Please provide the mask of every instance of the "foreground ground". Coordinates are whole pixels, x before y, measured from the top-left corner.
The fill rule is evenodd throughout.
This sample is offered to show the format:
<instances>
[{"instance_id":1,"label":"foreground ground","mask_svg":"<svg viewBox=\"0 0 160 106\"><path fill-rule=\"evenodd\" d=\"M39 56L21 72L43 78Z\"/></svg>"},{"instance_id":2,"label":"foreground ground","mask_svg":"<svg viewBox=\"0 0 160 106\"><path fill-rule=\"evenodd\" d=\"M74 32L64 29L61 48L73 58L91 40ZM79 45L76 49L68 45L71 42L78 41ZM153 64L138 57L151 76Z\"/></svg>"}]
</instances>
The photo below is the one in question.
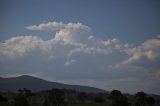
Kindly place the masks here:
<instances>
[{"instance_id":1,"label":"foreground ground","mask_svg":"<svg viewBox=\"0 0 160 106\"><path fill-rule=\"evenodd\" d=\"M111 106L107 103L97 103L94 102L90 103L85 103L71 104L66 105L68 106ZM14 106L14 103L6 103L0 102L0 106ZM42 104L32 104L34 105L30 105L33 106L42 106Z\"/></svg>"}]
</instances>

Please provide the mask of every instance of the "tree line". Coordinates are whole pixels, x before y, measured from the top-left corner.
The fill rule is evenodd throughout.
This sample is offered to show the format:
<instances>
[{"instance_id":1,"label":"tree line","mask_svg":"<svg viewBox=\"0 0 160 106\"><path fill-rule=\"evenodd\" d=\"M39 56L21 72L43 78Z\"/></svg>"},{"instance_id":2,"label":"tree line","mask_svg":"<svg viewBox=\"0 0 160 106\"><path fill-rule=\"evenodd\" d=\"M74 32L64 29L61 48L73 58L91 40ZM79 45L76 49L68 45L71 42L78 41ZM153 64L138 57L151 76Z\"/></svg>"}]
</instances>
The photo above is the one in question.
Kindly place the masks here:
<instances>
[{"instance_id":1,"label":"tree line","mask_svg":"<svg viewBox=\"0 0 160 106\"><path fill-rule=\"evenodd\" d=\"M68 106L66 105L72 102L79 103L84 103L89 101L91 102L95 102L100 103L109 102L110 106L147 106L151 106L155 105L156 102L154 98L150 96L143 92L138 92L133 96L134 98L134 102L131 103L128 99L128 97L120 92L119 90L114 90L112 91L108 94L90 94L83 92L77 92L73 90L59 89L54 89L56 88L44 92L43 96L38 98L40 103L44 106ZM36 100L33 100L33 97L37 95L38 95L38 93L34 93L29 90L25 88L23 89L19 89L14 99L14 106L31 106L32 102L36 102ZM7 98L6 98L1 95L0 96L0 102L8 102Z\"/></svg>"}]
</instances>

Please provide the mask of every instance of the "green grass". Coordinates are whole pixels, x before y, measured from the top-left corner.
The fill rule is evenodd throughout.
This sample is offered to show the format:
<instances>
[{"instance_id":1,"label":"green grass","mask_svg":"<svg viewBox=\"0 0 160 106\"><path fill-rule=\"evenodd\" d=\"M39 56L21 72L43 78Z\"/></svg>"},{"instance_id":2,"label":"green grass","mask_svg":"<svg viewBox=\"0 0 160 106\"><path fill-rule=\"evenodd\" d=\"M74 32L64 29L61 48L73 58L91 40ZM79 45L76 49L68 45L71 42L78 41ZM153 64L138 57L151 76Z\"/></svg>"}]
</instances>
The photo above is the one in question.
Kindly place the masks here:
<instances>
[{"instance_id":1,"label":"green grass","mask_svg":"<svg viewBox=\"0 0 160 106\"><path fill-rule=\"evenodd\" d=\"M69 104L66 106L111 106L107 103L98 103L93 102L89 103L83 103L73 104Z\"/></svg>"},{"instance_id":2,"label":"green grass","mask_svg":"<svg viewBox=\"0 0 160 106\"><path fill-rule=\"evenodd\" d=\"M14 103L10 102L0 102L0 106L14 106Z\"/></svg>"},{"instance_id":3,"label":"green grass","mask_svg":"<svg viewBox=\"0 0 160 106\"><path fill-rule=\"evenodd\" d=\"M66 105L68 106L111 106L107 103L98 103L93 102L89 103L83 103L71 104ZM0 102L0 106L14 106L14 103L12 102ZM42 104L33 104L30 106L42 106Z\"/></svg>"}]
</instances>

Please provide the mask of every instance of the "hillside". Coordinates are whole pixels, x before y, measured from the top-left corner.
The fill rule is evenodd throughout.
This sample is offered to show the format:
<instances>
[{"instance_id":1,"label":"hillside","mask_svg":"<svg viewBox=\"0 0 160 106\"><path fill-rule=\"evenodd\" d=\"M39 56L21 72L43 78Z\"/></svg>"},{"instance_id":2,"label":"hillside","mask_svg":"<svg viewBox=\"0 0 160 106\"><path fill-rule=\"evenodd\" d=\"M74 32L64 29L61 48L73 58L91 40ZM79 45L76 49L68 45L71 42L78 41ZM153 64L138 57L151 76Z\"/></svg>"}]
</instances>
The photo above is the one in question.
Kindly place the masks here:
<instances>
[{"instance_id":1,"label":"hillside","mask_svg":"<svg viewBox=\"0 0 160 106\"><path fill-rule=\"evenodd\" d=\"M86 92L91 93L89 92L98 93L104 93L104 92L106 93L107 91L97 88L85 86L75 85L61 84L63 83L52 82L48 81L38 78L26 75L23 75L23 76L7 78L0 78L0 91L3 92L9 91L14 92L15 92L19 89L26 88L31 90L35 92L40 91L47 90L52 88L67 89L71 89L82 92Z\"/></svg>"}]
</instances>

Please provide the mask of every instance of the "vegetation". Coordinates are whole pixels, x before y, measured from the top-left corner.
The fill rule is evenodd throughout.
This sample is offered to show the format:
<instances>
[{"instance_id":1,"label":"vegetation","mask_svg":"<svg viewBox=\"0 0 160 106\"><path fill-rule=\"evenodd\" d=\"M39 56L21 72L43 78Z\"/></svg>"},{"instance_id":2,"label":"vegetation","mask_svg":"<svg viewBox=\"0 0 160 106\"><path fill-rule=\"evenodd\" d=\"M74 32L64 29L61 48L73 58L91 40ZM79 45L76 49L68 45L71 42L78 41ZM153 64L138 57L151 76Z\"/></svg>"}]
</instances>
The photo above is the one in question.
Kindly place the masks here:
<instances>
[{"instance_id":1,"label":"vegetation","mask_svg":"<svg viewBox=\"0 0 160 106\"><path fill-rule=\"evenodd\" d=\"M147 95L143 92L138 92L135 96L136 101L135 106L143 106L150 105L151 106L155 104L155 100L151 97L147 97Z\"/></svg>"},{"instance_id":2,"label":"vegetation","mask_svg":"<svg viewBox=\"0 0 160 106\"><path fill-rule=\"evenodd\" d=\"M15 106L29 106L29 99L33 94L31 91L25 88L24 89L20 89L19 88L18 93L15 99Z\"/></svg>"},{"instance_id":3,"label":"vegetation","mask_svg":"<svg viewBox=\"0 0 160 106\"><path fill-rule=\"evenodd\" d=\"M66 105L68 106L112 106L106 102L102 103L92 102L88 103L83 103L71 104Z\"/></svg>"},{"instance_id":4,"label":"vegetation","mask_svg":"<svg viewBox=\"0 0 160 106\"><path fill-rule=\"evenodd\" d=\"M152 98L154 97L148 95L143 92L139 92L134 95L130 95L122 94L120 91L116 90L111 91L111 93L110 94L106 93L102 94L98 93L91 93L79 92L74 90L60 89L53 89L46 91L38 92L33 94L30 90L24 88L17 91L19 92L13 97L9 96L7 97L8 94L3 93L1 94L0 92L0 106L159 106L158 102L156 101L160 99L158 99Z\"/></svg>"},{"instance_id":5,"label":"vegetation","mask_svg":"<svg viewBox=\"0 0 160 106\"><path fill-rule=\"evenodd\" d=\"M78 95L77 99L81 102L85 102L86 99L87 101L87 94L84 92L80 92Z\"/></svg>"},{"instance_id":6,"label":"vegetation","mask_svg":"<svg viewBox=\"0 0 160 106\"><path fill-rule=\"evenodd\" d=\"M49 91L49 94L46 98L45 96L45 100L43 104L45 106L51 106L49 105L58 106L64 106L65 104L65 100L64 102L65 98L65 94L63 90L57 89L53 89Z\"/></svg>"},{"instance_id":7,"label":"vegetation","mask_svg":"<svg viewBox=\"0 0 160 106\"><path fill-rule=\"evenodd\" d=\"M128 106L128 100L126 96L122 95L122 93L121 92L117 90L113 90L110 95L110 99L112 100L112 106Z\"/></svg>"}]
</instances>

